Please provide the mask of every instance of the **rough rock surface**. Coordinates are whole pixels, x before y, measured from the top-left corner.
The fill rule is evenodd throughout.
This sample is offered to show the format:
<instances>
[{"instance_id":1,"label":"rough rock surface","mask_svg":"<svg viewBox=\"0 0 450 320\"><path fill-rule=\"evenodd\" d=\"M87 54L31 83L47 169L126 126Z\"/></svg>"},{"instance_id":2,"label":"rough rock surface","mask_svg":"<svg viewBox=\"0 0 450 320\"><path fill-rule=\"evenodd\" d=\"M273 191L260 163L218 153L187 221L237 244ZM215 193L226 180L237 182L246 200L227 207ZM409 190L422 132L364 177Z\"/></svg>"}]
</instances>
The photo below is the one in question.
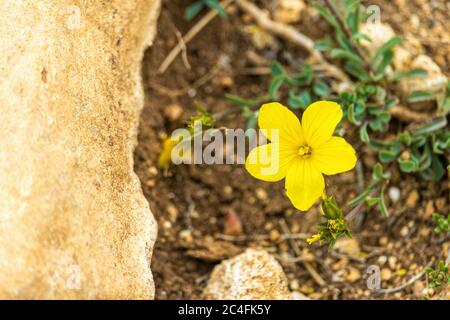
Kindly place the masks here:
<instances>
[{"instance_id":1,"label":"rough rock surface","mask_svg":"<svg viewBox=\"0 0 450 320\"><path fill-rule=\"evenodd\" d=\"M244 253L233 258L224 261L214 268L204 292L204 298L214 300L226 299L237 300L248 300L252 299L259 300L284 300L292 298L287 286L286 277L280 265L273 256L263 250L247 249Z\"/></svg>"},{"instance_id":2,"label":"rough rock surface","mask_svg":"<svg viewBox=\"0 0 450 320\"><path fill-rule=\"evenodd\" d=\"M133 153L140 110L143 105L143 94L140 75L140 63L144 50L153 38L155 23L159 8L159 0L91 0L32 0L26 1L6 0L0 3L0 178L0 298L37 299L152 298L155 292L149 264L156 233L156 226L148 205L142 194L139 181L133 171Z\"/></svg>"},{"instance_id":3,"label":"rough rock surface","mask_svg":"<svg viewBox=\"0 0 450 320\"><path fill-rule=\"evenodd\" d=\"M406 70L417 69L424 69L428 74L424 77L411 79L407 79L400 81L400 87L402 94L406 97L416 91L422 91L434 93L444 92L447 82L447 77L443 73L440 68L433 60L433 59L426 55L419 55L413 59L409 66L405 68ZM411 107L418 110L427 108L431 103L417 103L415 104L411 104Z\"/></svg>"}]
</instances>

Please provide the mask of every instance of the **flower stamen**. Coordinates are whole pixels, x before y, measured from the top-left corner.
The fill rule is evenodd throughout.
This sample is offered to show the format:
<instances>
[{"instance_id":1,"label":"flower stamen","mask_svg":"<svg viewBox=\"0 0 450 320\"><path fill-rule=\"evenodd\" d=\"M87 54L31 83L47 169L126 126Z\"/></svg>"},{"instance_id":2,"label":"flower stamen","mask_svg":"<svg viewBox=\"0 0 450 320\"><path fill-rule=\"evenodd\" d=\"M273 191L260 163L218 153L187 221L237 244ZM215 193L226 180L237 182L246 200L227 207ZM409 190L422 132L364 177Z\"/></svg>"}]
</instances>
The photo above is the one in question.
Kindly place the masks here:
<instances>
[{"instance_id":1,"label":"flower stamen","mask_svg":"<svg viewBox=\"0 0 450 320\"><path fill-rule=\"evenodd\" d=\"M304 145L299 148L298 153L299 156L304 159L309 158L311 155L312 151L311 147L307 145Z\"/></svg>"}]
</instances>

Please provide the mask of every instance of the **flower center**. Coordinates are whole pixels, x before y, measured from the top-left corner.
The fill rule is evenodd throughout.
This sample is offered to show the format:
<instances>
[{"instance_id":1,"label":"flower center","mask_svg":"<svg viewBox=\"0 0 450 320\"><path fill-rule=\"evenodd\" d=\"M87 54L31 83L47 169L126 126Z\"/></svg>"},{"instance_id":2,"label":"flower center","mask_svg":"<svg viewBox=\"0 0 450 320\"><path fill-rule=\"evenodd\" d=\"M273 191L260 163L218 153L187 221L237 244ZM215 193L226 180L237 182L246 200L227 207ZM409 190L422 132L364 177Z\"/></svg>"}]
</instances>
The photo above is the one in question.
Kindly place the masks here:
<instances>
[{"instance_id":1,"label":"flower center","mask_svg":"<svg viewBox=\"0 0 450 320\"><path fill-rule=\"evenodd\" d=\"M312 152L312 151L311 147L307 145L304 145L300 147L298 151L298 154L300 157L305 159L310 157Z\"/></svg>"}]
</instances>

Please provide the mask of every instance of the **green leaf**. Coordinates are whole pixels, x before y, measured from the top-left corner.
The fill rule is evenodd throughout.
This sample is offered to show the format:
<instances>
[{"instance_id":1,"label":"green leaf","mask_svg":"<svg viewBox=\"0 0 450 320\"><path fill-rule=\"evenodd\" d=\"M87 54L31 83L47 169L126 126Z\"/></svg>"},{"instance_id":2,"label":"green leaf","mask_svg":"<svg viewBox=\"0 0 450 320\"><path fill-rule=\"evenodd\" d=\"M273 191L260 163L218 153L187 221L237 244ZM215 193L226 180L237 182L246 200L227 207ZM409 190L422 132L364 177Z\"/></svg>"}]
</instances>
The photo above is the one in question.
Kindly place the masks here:
<instances>
[{"instance_id":1,"label":"green leaf","mask_svg":"<svg viewBox=\"0 0 450 320\"><path fill-rule=\"evenodd\" d=\"M347 63L346 63L344 67L347 72L358 79L363 82L369 82L371 79L370 75L369 75L363 67L359 64L349 62Z\"/></svg>"},{"instance_id":2,"label":"green leaf","mask_svg":"<svg viewBox=\"0 0 450 320\"><path fill-rule=\"evenodd\" d=\"M389 214L387 207L385 203L384 195L385 189L385 185L383 185L383 186L381 189L380 195L379 208L381 212L383 218L388 218Z\"/></svg>"},{"instance_id":3,"label":"green leaf","mask_svg":"<svg viewBox=\"0 0 450 320\"><path fill-rule=\"evenodd\" d=\"M284 75L280 75L273 78L269 86L268 92L269 96L272 100L277 100L278 96L278 92L284 81Z\"/></svg>"},{"instance_id":4,"label":"green leaf","mask_svg":"<svg viewBox=\"0 0 450 320\"><path fill-rule=\"evenodd\" d=\"M375 131L382 131L383 129L383 123L377 118L369 121L369 125L372 130Z\"/></svg>"},{"instance_id":5,"label":"green leaf","mask_svg":"<svg viewBox=\"0 0 450 320\"><path fill-rule=\"evenodd\" d=\"M345 6L345 10L346 20L349 27L353 36L354 35L358 32L361 17L360 14L360 1L358 0L347 0Z\"/></svg>"},{"instance_id":6,"label":"green leaf","mask_svg":"<svg viewBox=\"0 0 450 320\"><path fill-rule=\"evenodd\" d=\"M212 9L216 11L221 17L225 17L227 15L225 10L219 2L218 0L204 0L206 5L207 5Z\"/></svg>"},{"instance_id":7,"label":"green leaf","mask_svg":"<svg viewBox=\"0 0 450 320\"><path fill-rule=\"evenodd\" d=\"M348 202L348 206L352 208L355 207L362 202L366 200L366 199L370 194L378 185L379 182L377 181L372 183L371 183L362 193L355 198Z\"/></svg>"},{"instance_id":8,"label":"green leaf","mask_svg":"<svg viewBox=\"0 0 450 320\"><path fill-rule=\"evenodd\" d=\"M402 144L403 143L408 146L411 144L412 140L411 134L407 131L405 131L399 135L399 140Z\"/></svg>"},{"instance_id":9,"label":"green leaf","mask_svg":"<svg viewBox=\"0 0 450 320\"><path fill-rule=\"evenodd\" d=\"M356 125L361 125L361 120L356 116L355 107L355 103L354 105L353 103L349 105L348 110L347 116L350 122Z\"/></svg>"},{"instance_id":10,"label":"green leaf","mask_svg":"<svg viewBox=\"0 0 450 320\"><path fill-rule=\"evenodd\" d=\"M321 40L316 42L314 46L314 48L320 51L328 51L332 50L335 46L335 45L332 38L329 36L327 36Z\"/></svg>"},{"instance_id":11,"label":"green leaf","mask_svg":"<svg viewBox=\"0 0 450 320\"><path fill-rule=\"evenodd\" d=\"M281 76L286 74L286 72L284 68L279 62L275 61L273 62L272 62L270 66L271 74L274 77Z\"/></svg>"},{"instance_id":12,"label":"green leaf","mask_svg":"<svg viewBox=\"0 0 450 320\"><path fill-rule=\"evenodd\" d=\"M412 135L413 137L417 137L430 133L434 132L443 128L447 125L447 119L444 117L440 117L442 118L435 119L426 125L420 128L413 131L412 130Z\"/></svg>"},{"instance_id":13,"label":"green leaf","mask_svg":"<svg viewBox=\"0 0 450 320\"><path fill-rule=\"evenodd\" d=\"M368 143L370 142L370 138L367 131L367 123L366 121L360 129L360 138L364 143Z\"/></svg>"},{"instance_id":14,"label":"green leaf","mask_svg":"<svg viewBox=\"0 0 450 320\"><path fill-rule=\"evenodd\" d=\"M427 76L427 71L423 69L417 68L418 69L413 69L406 71L396 71L389 77L389 81L397 81L405 79L418 78L419 78Z\"/></svg>"},{"instance_id":15,"label":"green leaf","mask_svg":"<svg viewBox=\"0 0 450 320\"><path fill-rule=\"evenodd\" d=\"M313 92L318 96L322 98L326 97L330 95L331 91L330 87L324 82L322 81L317 81L314 86L313 88Z\"/></svg>"},{"instance_id":16,"label":"green leaf","mask_svg":"<svg viewBox=\"0 0 450 320\"><path fill-rule=\"evenodd\" d=\"M387 163L391 162L397 158L398 154L399 153L393 150L389 150L383 149L385 150L381 150L378 154L378 158L379 158L381 162Z\"/></svg>"},{"instance_id":17,"label":"green leaf","mask_svg":"<svg viewBox=\"0 0 450 320\"><path fill-rule=\"evenodd\" d=\"M401 44L403 40L402 39L401 37L397 36L395 36L382 45L375 53L371 61L371 65L374 66L376 65L378 60L385 55L386 52L391 51L397 45Z\"/></svg>"},{"instance_id":18,"label":"green leaf","mask_svg":"<svg viewBox=\"0 0 450 320\"><path fill-rule=\"evenodd\" d=\"M417 171L419 169L419 165L418 161L414 161L413 159L406 159L408 160L403 159L399 159L398 161L400 170L403 172L409 173Z\"/></svg>"},{"instance_id":19,"label":"green leaf","mask_svg":"<svg viewBox=\"0 0 450 320\"><path fill-rule=\"evenodd\" d=\"M333 15L328 9L321 5L317 4L314 5L314 6L319 13L326 19L329 24L333 26L336 31L342 31L336 19Z\"/></svg>"},{"instance_id":20,"label":"green leaf","mask_svg":"<svg viewBox=\"0 0 450 320\"><path fill-rule=\"evenodd\" d=\"M378 204L380 200L378 197L374 197L372 198L370 197L366 199L367 204L370 208L371 207Z\"/></svg>"},{"instance_id":21,"label":"green leaf","mask_svg":"<svg viewBox=\"0 0 450 320\"><path fill-rule=\"evenodd\" d=\"M189 21L196 17L200 11L204 8L205 4L203 1L198 1L190 5L186 8L184 16L187 21Z\"/></svg>"},{"instance_id":22,"label":"green leaf","mask_svg":"<svg viewBox=\"0 0 450 320\"><path fill-rule=\"evenodd\" d=\"M311 105L311 97L308 91L304 90L298 95L297 96L293 90L291 90L289 94L289 100L288 102L290 107L294 109L305 109L310 103Z\"/></svg>"},{"instance_id":23,"label":"green leaf","mask_svg":"<svg viewBox=\"0 0 450 320\"><path fill-rule=\"evenodd\" d=\"M339 44L344 50L354 53L354 50L351 43L349 41L344 34L339 32L339 33L336 34L336 38Z\"/></svg>"},{"instance_id":24,"label":"green leaf","mask_svg":"<svg viewBox=\"0 0 450 320\"><path fill-rule=\"evenodd\" d=\"M250 107L259 105L264 100L262 99L256 98L258 99L247 99L243 98L230 94L226 94L225 97L229 103L230 103L236 106L243 107Z\"/></svg>"},{"instance_id":25,"label":"green leaf","mask_svg":"<svg viewBox=\"0 0 450 320\"><path fill-rule=\"evenodd\" d=\"M372 176L374 180L378 181L379 180L385 180L390 178L391 177L391 173L389 171L385 172L384 171L383 166L379 163L378 163L374 166Z\"/></svg>"},{"instance_id":26,"label":"green leaf","mask_svg":"<svg viewBox=\"0 0 450 320\"><path fill-rule=\"evenodd\" d=\"M363 62L360 57L351 51L339 48L336 48L331 50L330 55L333 58L347 60L351 61L356 64L361 65L363 64Z\"/></svg>"},{"instance_id":27,"label":"green leaf","mask_svg":"<svg viewBox=\"0 0 450 320\"><path fill-rule=\"evenodd\" d=\"M431 181L438 181L442 179L445 174L445 170L442 164L442 163L437 155L432 153L430 154L431 158L431 166L427 169L421 172L422 177L426 180Z\"/></svg>"},{"instance_id":28,"label":"green leaf","mask_svg":"<svg viewBox=\"0 0 450 320\"><path fill-rule=\"evenodd\" d=\"M426 101L431 101L435 99L435 95L432 94L428 92L422 91L415 91L409 95L407 99L410 103Z\"/></svg>"},{"instance_id":29,"label":"green leaf","mask_svg":"<svg viewBox=\"0 0 450 320\"><path fill-rule=\"evenodd\" d=\"M388 65L392 62L394 55L393 51L391 50L387 50L383 55L381 60L377 65L373 66L374 68L375 75L377 79L381 79L382 75L383 76L386 69Z\"/></svg>"}]
</instances>

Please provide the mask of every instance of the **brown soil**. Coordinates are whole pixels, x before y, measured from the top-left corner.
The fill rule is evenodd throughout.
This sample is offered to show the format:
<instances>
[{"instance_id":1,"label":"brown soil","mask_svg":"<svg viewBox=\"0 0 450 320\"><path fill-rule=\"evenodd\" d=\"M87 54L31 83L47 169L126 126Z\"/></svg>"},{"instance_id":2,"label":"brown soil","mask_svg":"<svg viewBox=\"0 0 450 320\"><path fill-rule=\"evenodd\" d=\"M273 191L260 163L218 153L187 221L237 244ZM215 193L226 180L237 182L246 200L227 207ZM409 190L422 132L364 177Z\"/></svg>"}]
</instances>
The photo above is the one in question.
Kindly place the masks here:
<instances>
[{"instance_id":1,"label":"brown soil","mask_svg":"<svg viewBox=\"0 0 450 320\"><path fill-rule=\"evenodd\" d=\"M301 257L309 261L326 282L326 286L319 286L300 262L292 261L295 256L291 242L283 238L283 220L287 223L290 233L310 235L315 232L319 209L313 208L306 214L294 210L284 194L283 183L265 183L251 178L241 165L190 165L172 166L167 176L155 166L161 147L161 139L175 129L183 126L184 121L196 111L194 101L198 101L211 113L234 107L225 102L224 95L229 92L246 97L257 97L267 89L268 75L252 75L255 66L250 57L255 53L269 60L276 58L284 64L294 66L300 64L305 57L305 53L278 39L270 49L256 50L243 27L251 21L236 9L224 19L216 18L186 47L190 70L179 56L162 76L155 72L168 53L177 43L177 32L184 34L196 23L183 20L183 9L192 1L163 1L157 40L145 57L143 72L147 98L140 125L139 144L135 153L136 169L159 226L159 235L154 252L152 264L156 287L156 299L198 299L213 267L223 258L234 255L247 247L263 247L275 254L282 264L292 288L316 299L419 299L426 284L424 279L405 289L393 294L375 295L368 289L366 283L368 266L375 264L384 269L382 288L396 287L421 271L431 259L444 258L450 243L438 243L432 231L434 225L429 215L436 210L448 214L450 188L448 179L434 184L421 181L419 177L394 174L390 184L401 189L401 199L395 203L388 203L392 215L386 220L381 219L378 210L368 210L362 213L351 228L361 251L355 255L346 244L341 251L317 245L308 246L304 240L293 240L301 252ZM432 56L447 74L450 67L448 42L449 34L445 29L448 22L448 9L432 8L428 1L372 1L382 6L382 20L390 23L401 34L409 33L419 37L427 53ZM358 177L355 171L334 177L330 180L338 200L344 203L358 193ZM243 222L245 239L224 240L219 237L224 232L225 216L234 211ZM305 17L298 28L314 39L322 37L329 28L317 17ZM359 154L364 163L363 174L367 183L370 177L370 168L376 160L370 150L360 149ZM218 125L233 128L245 126L245 119L236 112L221 120ZM180 119L171 120L163 114L173 103L183 107ZM412 12L419 16L421 29L413 29L409 23Z\"/></svg>"}]
</instances>

